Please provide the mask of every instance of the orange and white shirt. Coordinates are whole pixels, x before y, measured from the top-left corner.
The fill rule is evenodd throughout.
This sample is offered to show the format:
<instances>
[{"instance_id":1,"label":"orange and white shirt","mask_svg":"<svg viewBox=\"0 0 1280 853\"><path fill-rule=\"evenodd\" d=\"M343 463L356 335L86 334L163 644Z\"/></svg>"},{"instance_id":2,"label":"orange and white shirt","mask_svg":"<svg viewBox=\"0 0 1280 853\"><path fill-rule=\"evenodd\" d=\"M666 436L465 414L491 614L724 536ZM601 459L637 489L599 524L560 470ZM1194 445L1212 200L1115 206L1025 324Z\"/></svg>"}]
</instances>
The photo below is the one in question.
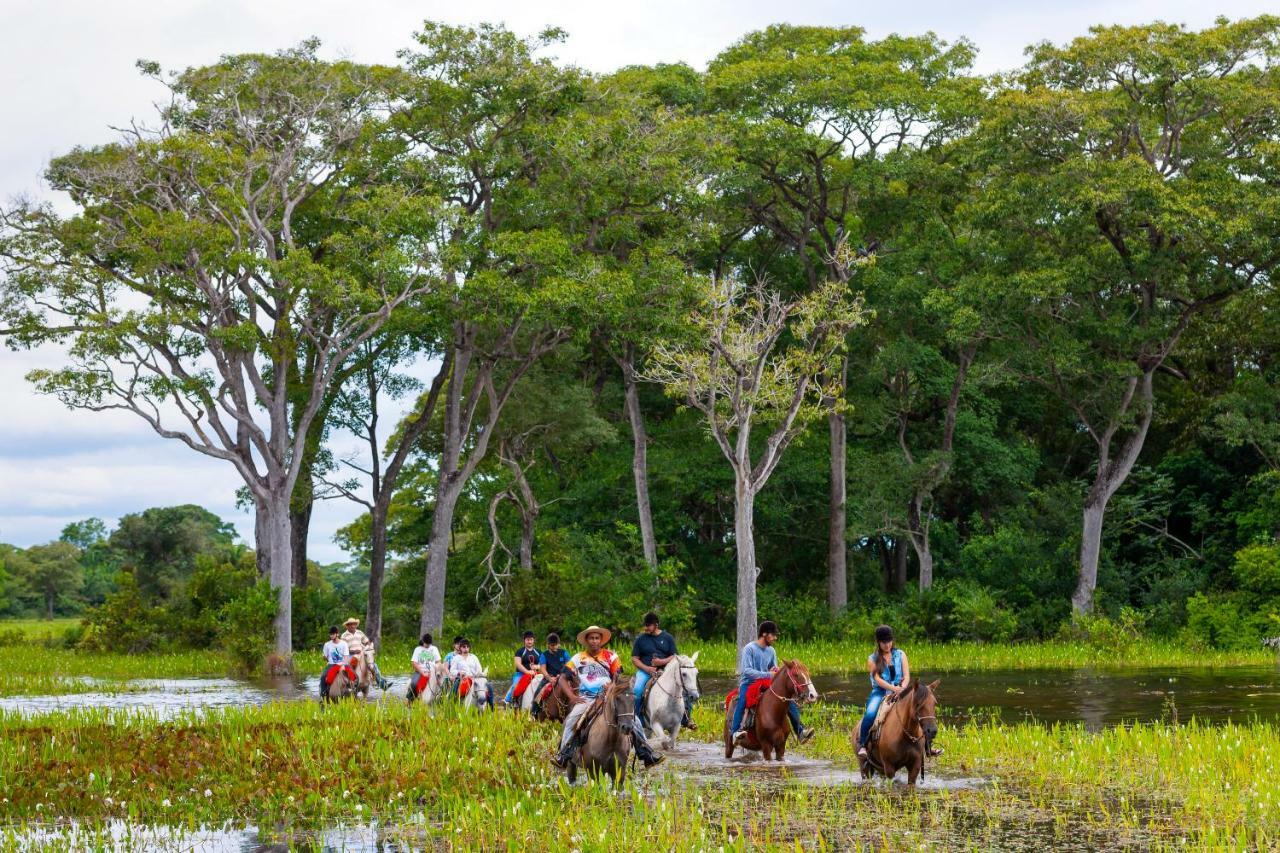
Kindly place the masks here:
<instances>
[{"instance_id":1,"label":"orange and white shirt","mask_svg":"<svg viewBox=\"0 0 1280 853\"><path fill-rule=\"evenodd\" d=\"M582 651L573 656L566 666L576 671L580 679L580 695L593 697L599 694L602 689L607 686L621 667L621 662L617 654L608 649L603 649L594 657L587 651Z\"/></svg>"}]
</instances>

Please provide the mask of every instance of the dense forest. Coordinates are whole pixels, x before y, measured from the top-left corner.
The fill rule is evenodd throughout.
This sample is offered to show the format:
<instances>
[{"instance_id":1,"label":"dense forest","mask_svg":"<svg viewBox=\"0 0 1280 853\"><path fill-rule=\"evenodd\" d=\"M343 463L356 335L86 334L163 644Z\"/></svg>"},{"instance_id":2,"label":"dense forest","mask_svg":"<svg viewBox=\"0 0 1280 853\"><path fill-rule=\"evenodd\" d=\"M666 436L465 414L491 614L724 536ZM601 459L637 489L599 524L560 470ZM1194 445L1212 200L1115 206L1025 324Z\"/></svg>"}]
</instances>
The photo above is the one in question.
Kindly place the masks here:
<instances>
[{"instance_id":1,"label":"dense forest","mask_svg":"<svg viewBox=\"0 0 1280 853\"><path fill-rule=\"evenodd\" d=\"M525 39L502 28L426 25L393 68L323 60L313 42L273 55L240 55L174 74L140 63L170 93L158 117L110 145L78 149L52 161L46 179L77 206L69 217L29 201L2 211L0 333L12 348L67 343L67 360L29 377L75 409L131 411L163 436L236 467L257 540L238 545L225 522L189 505L70 525L58 542L24 549L0 545L0 613L88 614L73 642L92 644L136 626L136 645L239 642L217 626L231 622L287 651L316 643L328 623L358 607L372 637L458 627L489 638L597 623L630 629L653 607L674 631L740 639L767 616L792 637L866 636L882 620L909 636L1010 641L1101 630L1176 637L1207 647L1247 647L1280 632L1280 292L1280 19L1263 16L1195 32L1173 25L1098 28L1065 46L1033 45L1024 67L990 78L973 73L974 46L921 35L870 40L860 29L777 26L742 37L702 70L670 64L595 75L554 61L555 30ZM353 565L318 567L305 553L313 505L351 499L362 515L337 534ZM360 438L364 455L334 453L338 433Z\"/></svg>"}]
</instances>

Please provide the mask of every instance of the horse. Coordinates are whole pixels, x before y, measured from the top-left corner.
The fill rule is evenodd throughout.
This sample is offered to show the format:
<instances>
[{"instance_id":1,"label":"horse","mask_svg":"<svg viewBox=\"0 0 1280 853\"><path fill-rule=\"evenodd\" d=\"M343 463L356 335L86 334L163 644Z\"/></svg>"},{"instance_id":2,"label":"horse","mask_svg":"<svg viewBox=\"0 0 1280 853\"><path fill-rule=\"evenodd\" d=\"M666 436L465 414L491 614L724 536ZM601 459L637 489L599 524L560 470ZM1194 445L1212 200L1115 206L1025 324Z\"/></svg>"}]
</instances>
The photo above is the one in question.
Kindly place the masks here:
<instances>
[{"instance_id":1,"label":"horse","mask_svg":"<svg viewBox=\"0 0 1280 853\"><path fill-rule=\"evenodd\" d=\"M760 750L765 760L784 760L787 737L792 732L787 708L791 700L815 702L818 696L808 670L797 660L790 660L778 669L756 707L755 721L751 728L745 748L751 750ZM733 704L727 703L724 729L725 759L732 759L736 747L733 740L732 724Z\"/></svg>"},{"instance_id":2,"label":"horse","mask_svg":"<svg viewBox=\"0 0 1280 853\"><path fill-rule=\"evenodd\" d=\"M566 668L552 680L552 689L550 694L541 705L541 713L540 720L561 723L567 716L572 707L578 700L578 692L579 682L577 674L571 669Z\"/></svg>"},{"instance_id":3,"label":"horse","mask_svg":"<svg viewBox=\"0 0 1280 853\"><path fill-rule=\"evenodd\" d=\"M363 698L367 698L372 684L372 677L368 663L363 654L356 652L350 656L350 665L356 674L356 680L352 688L352 692L359 695Z\"/></svg>"},{"instance_id":4,"label":"horse","mask_svg":"<svg viewBox=\"0 0 1280 853\"><path fill-rule=\"evenodd\" d=\"M471 685L466 695L462 697L462 708L484 710L488 708L489 689L487 669L479 675L471 676Z\"/></svg>"},{"instance_id":5,"label":"horse","mask_svg":"<svg viewBox=\"0 0 1280 853\"><path fill-rule=\"evenodd\" d=\"M665 738L665 749L675 748L684 715L686 694L694 702L699 698L697 658L699 653L695 652L693 656L677 655L675 661L666 665L654 681L647 697L645 708L648 727L652 738Z\"/></svg>"},{"instance_id":6,"label":"horse","mask_svg":"<svg viewBox=\"0 0 1280 853\"><path fill-rule=\"evenodd\" d=\"M937 732L935 690L940 682L936 680L927 685L917 680L901 693L884 714L879 731L868 744L868 757L858 757L863 778L868 779L877 771L892 780L898 769L905 767L908 771L908 785L914 786L923 769L925 755ZM855 726L851 737L856 748L858 744L859 728Z\"/></svg>"},{"instance_id":7,"label":"horse","mask_svg":"<svg viewBox=\"0 0 1280 853\"><path fill-rule=\"evenodd\" d=\"M420 701L424 704L431 704L441 697L446 691L447 667L442 663L437 662L430 665L427 682L417 695L406 695L406 699L410 705ZM416 670L411 677L411 685L418 677Z\"/></svg>"},{"instance_id":8,"label":"horse","mask_svg":"<svg viewBox=\"0 0 1280 853\"><path fill-rule=\"evenodd\" d=\"M538 692L542 690L546 685L547 681L546 676L539 672L535 674L519 698L519 710L526 712L531 712L534 700Z\"/></svg>"},{"instance_id":9,"label":"horse","mask_svg":"<svg viewBox=\"0 0 1280 853\"><path fill-rule=\"evenodd\" d=\"M572 784L576 779L578 765L591 776L608 775L617 787L625 782L627 758L632 747L632 728L634 717L634 700L630 681L618 680L608 685L597 701L602 705L580 731L580 743L577 758L567 769L568 780Z\"/></svg>"},{"instance_id":10,"label":"horse","mask_svg":"<svg viewBox=\"0 0 1280 853\"><path fill-rule=\"evenodd\" d=\"M320 696L321 704L335 703L345 698L353 696L354 685L347 675L346 667L340 667L332 682L326 687L323 682L328 667L325 671L321 673Z\"/></svg>"}]
</instances>

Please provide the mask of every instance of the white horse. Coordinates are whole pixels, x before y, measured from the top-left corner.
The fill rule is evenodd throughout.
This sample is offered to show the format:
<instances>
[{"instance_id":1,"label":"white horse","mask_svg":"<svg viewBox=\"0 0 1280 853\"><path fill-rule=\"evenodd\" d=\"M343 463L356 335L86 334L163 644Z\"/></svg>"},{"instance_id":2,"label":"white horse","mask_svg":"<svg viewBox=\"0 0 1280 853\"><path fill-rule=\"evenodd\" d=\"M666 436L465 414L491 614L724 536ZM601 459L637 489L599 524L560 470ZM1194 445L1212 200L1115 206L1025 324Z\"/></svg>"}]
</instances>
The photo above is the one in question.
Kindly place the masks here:
<instances>
[{"instance_id":1,"label":"white horse","mask_svg":"<svg viewBox=\"0 0 1280 853\"><path fill-rule=\"evenodd\" d=\"M685 710L685 695L695 702L699 697L697 658L700 652L695 652L693 656L677 655L675 660L665 666L649 691L646 708L650 740L665 738L665 749L673 749L676 744Z\"/></svg>"},{"instance_id":2,"label":"white horse","mask_svg":"<svg viewBox=\"0 0 1280 853\"><path fill-rule=\"evenodd\" d=\"M465 697L461 697L463 708L483 710L487 710L490 687L488 681L488 672L486 668L480 675L472 676L472 683Z\"/></svg>"},{"instance_id":3,"label":"white horse","mask_svg":"<svg viewBox=\"0 0 1280 853\"><path fill-rule=\"evenodd\" d=\"M429 705L445 694L448 669L442 662L430 664L427 683L422 690L411 702L421 702ZM410 679L416 679L418 674L416 670Z\"/></svg>"},{"instance_id":4,"label":"white horse","mask_svg":"<svg viewBox=\"0 0 1280 853\"><path fill-rule=\"evenodd\" d=\"M534 701L538 693L545 688L547 681L546 676L539 671L533 678L520 698L520 709L525 712L531 713Z\"/></svg>"}]
</instances>

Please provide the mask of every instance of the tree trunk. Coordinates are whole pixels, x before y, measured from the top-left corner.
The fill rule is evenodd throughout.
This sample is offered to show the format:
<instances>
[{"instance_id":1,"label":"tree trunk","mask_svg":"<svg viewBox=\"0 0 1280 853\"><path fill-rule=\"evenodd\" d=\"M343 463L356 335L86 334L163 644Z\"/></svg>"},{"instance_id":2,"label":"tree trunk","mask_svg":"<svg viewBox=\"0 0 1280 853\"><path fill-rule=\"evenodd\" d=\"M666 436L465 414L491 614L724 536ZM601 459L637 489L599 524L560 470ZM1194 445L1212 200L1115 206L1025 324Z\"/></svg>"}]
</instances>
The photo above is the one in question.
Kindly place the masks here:
<instances>
[{"instance_id":1,"label":"tree trunk","mask_svg":"<svg viewBox=\"0 0 1280 853\"><path fill-rule=\"evenodd\" d=\"M366 633L375 646L380 645L382 613L382 590L387 551L386 506L375 505L371 510L371 536L370 569L365 626Z\"/></svg>"},{"instance_id":2,"label":"tree trunk","mask_svg":"<svg viewBox=\"0 0 1280 853\"><path fill-rule=\"evenodd\" d=\"M645 562L652 567L657 566L656 538L652 521L647 472L647 435L643 416L638 397L638 387L634 370L634 351L629 346L621 363L624 377L625 395L625 407L633 438L633 454L632 465L640 532Z\"/></svg>"},{"instance_id":3,"label":"tree trunk","mask_svg":"<svg viewBox=\"0 0 1280 853\"><path fill-rule=\"evenodd\" d=\"M744 474L738 472L735 479L735 540L737 559L736 640L739 649L756 639L758 625L757 602L757 571L754 545L753 524L754 493Z\"/></svg>"},{"instance_id":4,"label":"tree trunk","mask_svg":"<svg viewBox=\"0 0 1280 853\"><path fill-rule=\"evenodd\" d=\"M928 526L923 517L923 495L917 494L913 498L908 511L909 540L916 554L919 566L918 584L921 590L930 589L933 581L933 562Z\"/></svg>"},{"instance_id":5,"label":"tree trunk","mask_svg":"<svg viewBox=\"0 0 1280 853\"><path fill-rule=\"evenodd\" d=\"M255 513L255 558L257 571L260 578L269 577L270 565L270 552L267 513L265 504L255 499L254 503Z\"/></svg>"},{"instance_id":6,"label":"tree trunk","mask_svg":"<svg viewBox=\"0 0 1280 853\"><path fill-rule=\"evenodd\" d=\"M273 625L275 637L274 651L279 660L276 668L278 672L291 670L292 644L291 619L292 564L290 500L287 495L273 494L267 499L265 528L268 545L270 581L276 592L278 609Z\"/></svg>"},{"instance_id":7,"label":"tree trunk","mask_svg":"<svg viewBox=\"0 0 1280 853\"><path fill-rule=\"evenodd\" d=\"M291 572L293 585L298 588L306 587L308 580L307 551L307 542L311 517L314 505L311 483L309 479L304 483L300 475L298 490L306 489L306 497L300 499L296 494L291 504L290 518L291 526ZM303 474L309 477L308 471Z\"/></svg>"},{"instance_id":8,"label":"tree trunk","mask_svg":"<svg viewBox=\"0 0 1280 853\"><path fill-rule=\"evenodd\" d=\"M1114 458L1110 455L1111 442L1120 420L1127 410L1127 402L1099 442L1099 461L1094 483L1086 496L1082 516L1082 535L1077 586L1072 596L1073 611L1077 616L1092 612L1106 507L1111 498L1127 479L1142 449L1154 413L1153 368L1133 380L1139 409L1138 420L1134 430L1124 442Z\"/></svg>"},{"instance_id":9,"label":"tree trunk","mask_svg":"<svg viewBox=\"0 0 1280 853\"><path fill-rule=\"evenodd\" d=\"M430 632L439 635L443 627L445 589L447 574L448 552L452 529L452 521L461 489L460 485L453 483L451 476L442 476L438 487L428 548L423 604L420 625L420 633Z\"/></svg>"},{"instance_id":10,"label":"tree trunk","mask_svg":"<svg viewBox=\"0 0 1280 853\"><path fill-rule=\"evenodd\" d=\"M1101 546L1102 534L1106 504L1105 499L1086 500L1083 512L1082 539L1080 550L1080 563L1077 586L1072 597L1073 611L1077 614L1086 614L1092 610Z\"/></svg>"},{"instance_id":11,"label":"tree trunk","mask_svg":"<svg viewBox=\"0 0 1280 853\"><path fill-rule=\"evenodd\" d=\"M45 616L46 620L53 620L54 608L55 593L51 590L47 590L45 594Z\"/></svg>"},{"instance_id":12,"label":"tree trunk","mask_svg":"<svg viewBox=\"0 0 1280 853\"><path fill-rule=\"evenodd\" d=\"M847 574L846 511L846 422L842 412L833 412L828 416L830 432L830 469L828 571L828 604L831 615L836 616L848 606Z\"/></svg>"}]
</instances>

